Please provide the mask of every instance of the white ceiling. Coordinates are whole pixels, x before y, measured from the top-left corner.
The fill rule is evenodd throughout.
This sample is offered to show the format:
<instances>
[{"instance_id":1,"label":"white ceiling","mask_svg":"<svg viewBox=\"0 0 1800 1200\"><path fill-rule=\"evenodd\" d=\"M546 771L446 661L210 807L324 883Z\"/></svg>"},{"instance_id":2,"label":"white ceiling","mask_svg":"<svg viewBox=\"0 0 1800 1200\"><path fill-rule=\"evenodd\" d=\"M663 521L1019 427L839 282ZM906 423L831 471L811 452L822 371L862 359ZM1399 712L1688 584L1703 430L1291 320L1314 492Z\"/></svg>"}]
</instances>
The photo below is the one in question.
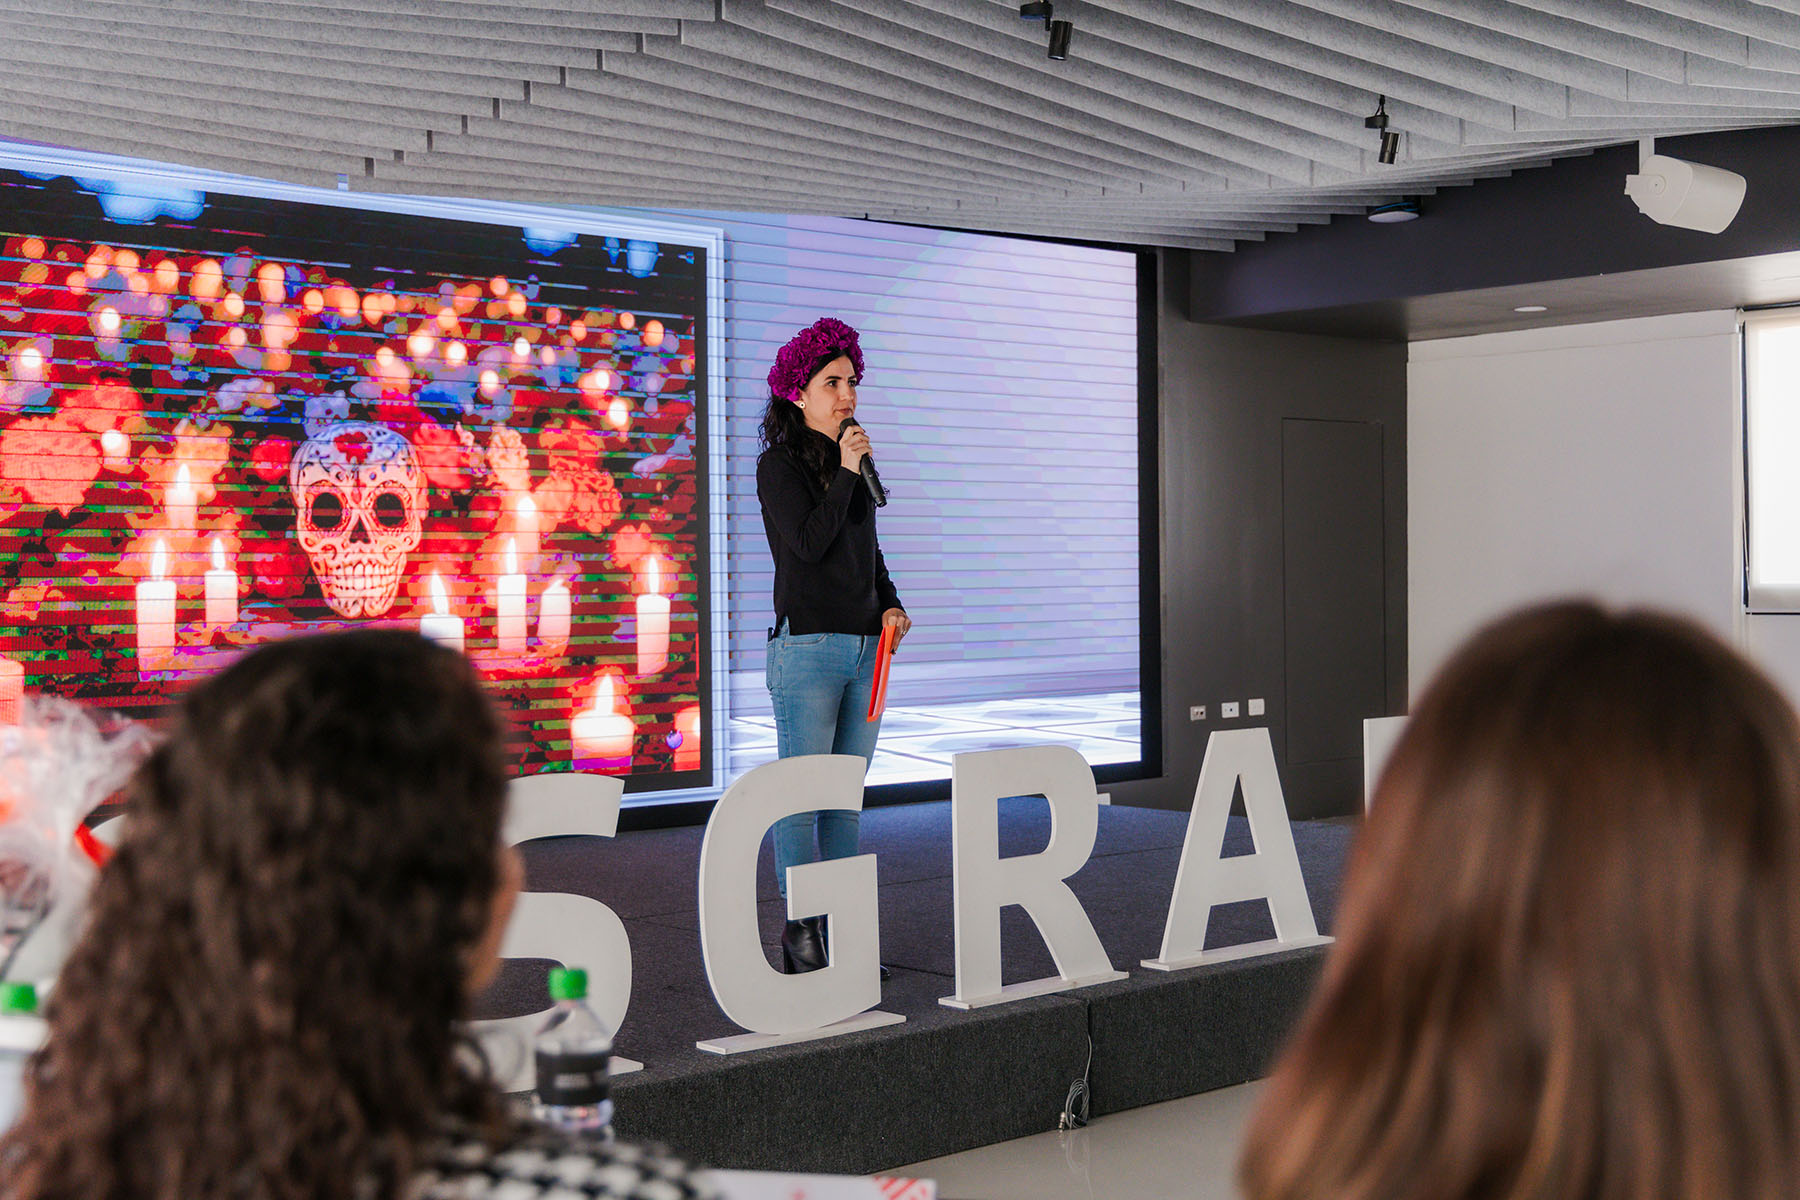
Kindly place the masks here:
<instances>
[{"instance_id":1,"label":"white ceiling","mask_svg":"<svg viewBox=\"0 0 1800 1200\"><path fill-rule=\"evenodd\" d=\"M831 213L1029 234L1228 250L1235 242L1638 137L1800 122L1800 0L1056 0L1056 16L1076 23L1069 61L1049 61L1043 23L1020 20L1014 0L382 0L0 0L0 135L331 187L344 174L353 189L543 202ZM1396 165L1375 162L1376 134L1363 126L1380 93L1403 139Z\"/></svg>"}]
</instances>

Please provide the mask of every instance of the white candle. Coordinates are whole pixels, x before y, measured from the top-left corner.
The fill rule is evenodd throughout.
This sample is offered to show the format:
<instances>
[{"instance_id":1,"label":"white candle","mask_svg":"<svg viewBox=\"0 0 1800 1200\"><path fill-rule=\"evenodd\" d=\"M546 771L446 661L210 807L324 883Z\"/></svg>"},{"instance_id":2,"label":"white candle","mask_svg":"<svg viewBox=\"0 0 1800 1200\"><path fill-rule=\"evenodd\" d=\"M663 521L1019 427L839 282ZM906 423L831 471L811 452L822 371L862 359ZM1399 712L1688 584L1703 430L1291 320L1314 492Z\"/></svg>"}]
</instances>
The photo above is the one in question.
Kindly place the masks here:
<instances>
[{"instance_id":1,"label":"white candle","mask_svg":"<svg viewBox=\"0 0 1800 1200\"><path fill-rule=\"evenodd\" d=\"M674 754L674 769L679 771L696 770L701 766L701 753L700 708L698 704L690 704L678 711L675 720L675 728L682 739Z\"/></svg>"},{"instance_id":2,"label":"white candle","mask_svg":"<svg viewBox=\"0 0 1800 1200\"><path fill-rule=\"evenodd\" d=\"M460 653L465 649L465 622L459 617L449 614L446 591L438 573L432 572L430 582L432 601L432 612L421 618L420 631L423 636Z\"/></svg>"},{"instance_id":3,"label":"white candle","mask_svg":"<svg viewBox=\"0 0 1800 1200\"><path fill-rule=\"evenodd\" d=\"M117 428L107 430L101 435L100 443L104 459L105 468L116 473L125 471L129 466L128 456L130 448L130 438Z\"/></svg>"},{"instance_id":4,"label":"white candle","mask_svg":"<svg viewBox=\"0 0 1800 1200\"><path fill-rule=\"evenodd\" d=\"M22 703L24 692L24 669L22 663L0 656L0 725L18 724L22 715Z\"/></svg>"},{"instance_id":5,"label":"white candle","mask_svg":"<svg viewBox=\"0 0 1800 1200\"><path fill-rule=\"evenodd\" d=\"M211 567L204 575L205 619L209 626L224 626L234 624L238 617L238 576L235 570L226 566L224 546L221 539L214 537L211 548Z\"/></svg>"},{"instance_id":6,"label":"white candle","mask_svg":"<svg viewBox=\"0 0 1800 1200\"><path fill-rule=\"evenodd\" d=\"M534 499L528 494L520 494L515 503L515 528L519 555L527 571L535 570L540 548L538 513Z\"/></svg>"},{"instance_id":7,"label":"white candle","mask_svg":"<svg viewBox=\"0 0 1800 1200\"><path fill-rule=\"evenodd\" d=\"M571 760L576 769L608 774L624 773L630 770L633 747L634 727L629 717L614 711L614 678L609 674L601 677L592 708L577 715L571 721Z\"/></svg>"},{"instance_id":8,"label":"white candle","mask_svg":"<svg viewBox=\"0 0 1800 1200\"><path fill-rule=\"evenodd\" d=\"M165 506L168 530L178 537L192 537L197 527L197 497L190 480L189 469L185 463L178 467L174 481L167 490L165 496Z\"/></svg>"},{"instance_id":9,"label":"white candle","mask_svg":"<svg viewBox=\"0 0 1800 1200\"><path fill-rule=\"evenodd\" d=\"M502 655L515 656L525 652L527 637L527 576L518 572L518 557L514 538L508 537L504 557L504 573L498 577L496 588L496 628L497 648Z\"/></svg>"},{"instance_id":10,"label":"white candle","mask_svg":"<svg viewBox=\"0 0 1800 1200\"><path fill-rule=\"evenodd\" d=\"M540 595L537 631L541 654L560 655L566 650L571 629L571 598L568 586L560 579L552 581Z\"/></svg>"},{"instance_id":11,"label":"white candle","mask_svg":"<svg viewBox=\"0 0 1800 1200\"><path fill-rule=\"evenodd\" d=\"M95 348L102 357L117 360L124 357L125 349L119 337L123 322L118 310L110 306L99 308L91 319L91 325L96 335Z\"/></svg>"},{"instance_id":12,"label":"white candle","mask_svg":"<svg viewBox=\"0 0 1800 1200\"><path fill-rule=\"evenodd\" d=\"M651 556L649 563L646 591L638 596L636 606L637 669L638 675L651 675L663 670L667 664L669 645L670 599L660 594L660 575L657 557Z\"/></svg>"},{"instance_id":13,"label":"white candle","mask_svg":"<svg viewBox=\"0 0 1800 1200\"><path fill-rule=\"evenodd\" d=\"M155 661L167 655L173 649L176 617L176 590L174 581L167 578L167 549L163 539L154 542L151 577L136 584L136 622L137 656L140 675L155 669Z\"/></svg>"}]
</instances>

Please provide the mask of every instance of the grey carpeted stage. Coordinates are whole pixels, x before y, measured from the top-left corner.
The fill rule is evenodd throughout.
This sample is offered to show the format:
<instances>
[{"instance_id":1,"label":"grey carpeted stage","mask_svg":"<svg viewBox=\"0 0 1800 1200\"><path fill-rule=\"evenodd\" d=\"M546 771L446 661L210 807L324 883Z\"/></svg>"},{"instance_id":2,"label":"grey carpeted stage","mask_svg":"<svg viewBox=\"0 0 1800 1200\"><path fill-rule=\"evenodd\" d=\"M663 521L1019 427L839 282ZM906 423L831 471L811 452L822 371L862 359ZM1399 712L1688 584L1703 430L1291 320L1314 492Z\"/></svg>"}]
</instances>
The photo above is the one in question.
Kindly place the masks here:
<instances>
[{"instance_id":1,"label":"grey carpeted stage","mask_svg":"<svg viewBox=\"0 0 1800 1200\"><path fill-rule=\"evenodd\" d=\"M562 838L525 846L530 888L586 894L607 903L623 920L633 943L634 995L616 1050L646 1067L616 1081L617 1126L622 1136L658 1140L709 1166L865 1173L1055 1128L1067 1093L1087 1061L1094 1116L1251 1080L1261 1075L1304 1003L1325 951L1314 948L1168 974L1138 965L1158 952L1188 814L1105 806L1093 858L1071 881L1116 968L1131 972L1128 980L964 1013L937 1004L954 990L949 804L940 802L873 809L863 815L863 849L878 856L883 961L894 968L880 1007L907 1016L903 1024L816 1042L722 1057L696 1050L695 1041L741 1032L717 1007L706 980L698 946L695 898L701 827L629 832L615 839ZM1296 822L1293 832L1321 932L1331 931L1338 883L1353 828L1349 822ZM476 1014L498 1018L543 1008L547 962L510 962ZM1047 948L1022 910L1003 912L1003 972L1007 984L1055 974ZM1002 854L1042 851L1049 838L1048 807L1040 798L1018 798L1001 802ZM1267 905L1259 901L1215 909L1208 949L1273 937ZM759 903L766 951L779 964L778 938L785 911L776 893L765 839ZM1246 821L1232 817L1224 853L1248 853L1251 845Z\"/></svg>"}]
</instances>

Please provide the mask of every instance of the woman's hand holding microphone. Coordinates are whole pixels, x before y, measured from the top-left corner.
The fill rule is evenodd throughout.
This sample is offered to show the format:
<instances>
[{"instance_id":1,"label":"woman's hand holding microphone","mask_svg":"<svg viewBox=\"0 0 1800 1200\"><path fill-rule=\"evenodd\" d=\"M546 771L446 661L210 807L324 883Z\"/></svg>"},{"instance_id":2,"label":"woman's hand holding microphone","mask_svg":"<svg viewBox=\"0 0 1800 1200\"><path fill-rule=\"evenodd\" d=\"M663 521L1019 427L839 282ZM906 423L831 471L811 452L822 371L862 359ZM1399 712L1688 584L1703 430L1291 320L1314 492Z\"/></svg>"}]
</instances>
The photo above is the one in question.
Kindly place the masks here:
<instances>
[{"instance_id":1,"label":"woman's hand holding microphone","mask_svg":"<svg viewBox=\"0 0 1800 1200\"><path fill-rule=\"evenodd\" d=\"M870 440L865 430L858 424L853 424L843 431L839 439L840 461L843 468L852 472L859 472L862 458L871 452Z\"/></svg>"}]
</instances>

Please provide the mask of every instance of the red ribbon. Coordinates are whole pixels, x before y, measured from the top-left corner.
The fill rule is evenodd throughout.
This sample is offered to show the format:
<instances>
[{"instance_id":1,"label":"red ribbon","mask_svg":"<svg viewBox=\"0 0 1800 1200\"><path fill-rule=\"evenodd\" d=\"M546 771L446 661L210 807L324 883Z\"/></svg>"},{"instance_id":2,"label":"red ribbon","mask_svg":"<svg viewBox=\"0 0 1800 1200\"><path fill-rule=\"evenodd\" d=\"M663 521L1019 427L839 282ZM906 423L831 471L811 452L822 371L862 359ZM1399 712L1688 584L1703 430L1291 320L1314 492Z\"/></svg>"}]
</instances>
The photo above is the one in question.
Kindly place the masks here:
<instances>
[{"instance_id":1,"label":"red ribbon","mask_svg":"<svg viewBox=\"0 0 1800 1200\"><path fill-rule=\"evenodd\" d=\"M112 849L100 841L86 825L80 825L75 832L75 840L78 846L97 867L104 867L112 856Z\"/></svg>"}]
</instances>

